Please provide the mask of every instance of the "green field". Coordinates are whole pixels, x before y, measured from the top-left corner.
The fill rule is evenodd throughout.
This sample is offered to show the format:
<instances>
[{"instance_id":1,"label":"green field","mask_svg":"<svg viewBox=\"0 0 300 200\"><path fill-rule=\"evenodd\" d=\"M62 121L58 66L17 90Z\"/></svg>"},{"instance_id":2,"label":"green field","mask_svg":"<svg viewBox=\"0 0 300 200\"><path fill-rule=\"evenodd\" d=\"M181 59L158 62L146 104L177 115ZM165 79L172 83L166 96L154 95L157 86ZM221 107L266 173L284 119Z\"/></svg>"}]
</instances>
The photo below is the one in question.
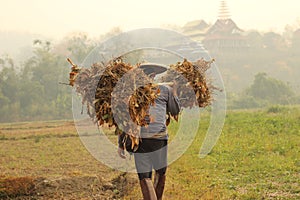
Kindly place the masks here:
<instances>
[{"instance_id":1,"label":"green field","mask_svg":"<svg viewBox=\"0 0 300 200\"><path fill-rule=\"evenodd\" d=\"M212 152L204 158L199 158L199 151L209 123L209 118L203 118L200 123L199 131L195 140L182 157L170 165L167 172L167 179L164 199L296 199L300 199L300 107L281 107L275 106L266 109L258 110L252 110L228 111L222 134ZM0 199L116 199L141 199L141 193L139 188L137 176L133 174L125 174L108 168L92 157L82 144L72 121L49 121L45 122L31 122L4 124L0 124ZM173 122L169 128L171 133L177 126ZM116 140L115 135L109 138Z\"/></svg>"}]
</instances>

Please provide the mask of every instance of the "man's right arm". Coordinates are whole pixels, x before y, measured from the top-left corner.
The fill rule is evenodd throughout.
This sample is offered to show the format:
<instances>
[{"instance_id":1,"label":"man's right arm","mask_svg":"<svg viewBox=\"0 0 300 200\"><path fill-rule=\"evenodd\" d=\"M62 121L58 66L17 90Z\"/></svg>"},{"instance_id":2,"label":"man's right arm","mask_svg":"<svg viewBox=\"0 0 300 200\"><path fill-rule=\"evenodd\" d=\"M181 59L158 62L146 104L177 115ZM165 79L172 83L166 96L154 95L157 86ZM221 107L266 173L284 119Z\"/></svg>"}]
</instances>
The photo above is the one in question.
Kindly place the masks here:
<instances>
[{"instance_id":1,"label":"man's right arm","mask_svg":"<svg viewBox=\"0 0 300 200\"><path fill-rule=\"evenodd\" d=\"M125 152L123 144L123 140L122 142L125 133L123 131L122 133L118 135L118 150L117 152L120 157L124 159L126 158Z\"/></svg>"},{"instance_id":2,"label":"man's right arm","mask_svg":"<svg viewBox=\"0 0 300 200\"><path fill-rule=\"evenodd\" d=\"M174 88L168 87L169 94L168 97L169 95L167 106L168 104L167 109L167 113L169 113L174 116L174 115L178 115L180 111L180 104L179 100L177 96L177 90L175 86Z\"/></svg>"}]
</instances>

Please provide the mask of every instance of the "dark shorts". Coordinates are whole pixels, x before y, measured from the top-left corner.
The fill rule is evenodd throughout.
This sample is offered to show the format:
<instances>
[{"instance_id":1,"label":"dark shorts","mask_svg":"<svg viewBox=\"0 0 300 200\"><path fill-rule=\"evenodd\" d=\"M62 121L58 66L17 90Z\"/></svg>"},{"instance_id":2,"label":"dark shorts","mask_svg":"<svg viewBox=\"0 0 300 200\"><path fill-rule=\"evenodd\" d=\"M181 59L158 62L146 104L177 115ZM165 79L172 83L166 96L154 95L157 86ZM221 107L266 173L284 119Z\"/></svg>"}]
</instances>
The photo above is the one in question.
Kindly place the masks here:
<instances>
[{"instance_id":1,"label":"dark shorts","mask_svg":"<svg viewBox=\"0 0 300 200\"><path fill-rule=\"evenodd\" d=\"M151 178L153 168L158 174L162 175L166 173L167 165L167 146L168 140L154 139L145 138L140 142L138 150L134 153L134 154L136 169L140 180L144 179L145 178Z\"/></svg>"}]
</instances>

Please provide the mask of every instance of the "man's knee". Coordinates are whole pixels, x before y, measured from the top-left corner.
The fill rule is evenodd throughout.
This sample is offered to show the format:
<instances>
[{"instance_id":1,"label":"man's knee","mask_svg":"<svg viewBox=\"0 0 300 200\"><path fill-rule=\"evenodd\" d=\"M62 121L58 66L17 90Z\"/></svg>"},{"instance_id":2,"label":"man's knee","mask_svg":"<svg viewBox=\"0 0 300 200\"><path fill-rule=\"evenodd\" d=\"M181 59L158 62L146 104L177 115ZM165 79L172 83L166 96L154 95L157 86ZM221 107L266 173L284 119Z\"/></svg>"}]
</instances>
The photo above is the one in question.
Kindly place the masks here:
<instances>
[{"instance_id":1,"label":"man's knee","mask_svg":"<svg viewBox=\"0 0 300 200\"><path fill-rule=\"evenodd\" d=\"M148 172L144 173L138 173L139 180L141 180L147 178L151 178L152 176L152 172Z\"/></svg>"},{"instance_id":2,"label":"man's knee","mask_svg":"<svg viewBox=\"0 0 300 200\"><path fill-rule=\"evenodd\" d=\"M167 174L166 173L167 167L162 168L157 170L155 170L156 172L157 173L162 176L163 175Z\"/></svg>"}]
</instances>

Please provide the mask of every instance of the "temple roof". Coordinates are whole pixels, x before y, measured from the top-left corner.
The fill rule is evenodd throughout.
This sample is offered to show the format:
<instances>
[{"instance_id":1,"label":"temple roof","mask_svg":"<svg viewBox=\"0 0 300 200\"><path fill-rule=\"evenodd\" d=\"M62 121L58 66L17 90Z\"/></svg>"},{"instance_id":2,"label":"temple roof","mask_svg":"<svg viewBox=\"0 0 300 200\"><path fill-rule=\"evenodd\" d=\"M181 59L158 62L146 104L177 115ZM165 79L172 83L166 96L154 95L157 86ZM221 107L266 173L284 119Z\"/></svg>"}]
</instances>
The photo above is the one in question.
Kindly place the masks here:
<instances>
[{"instance_id":1,"label":"temple roof","mask_svg":"<svg viewBox=\"0 0 300 200\"><path fill-rule=\"evenodd\" d=\"M231 19L218 19L214 24L214 25L210 27L206 34L209 35L218 33L227 34L239 34L243 32L243 30L238 27L235 22Z\"/></svg>"},{"instance_id":2,"label":"temple roof","mask_svg":"<svg viewBox=\"0 0 300 200\"><path fill-rule=\"evenodd\" d=\"M192 30L196 29L200 29L201 30L206 29L209 25L203 20L195 20L193 21L187 22L184 26L183 28L185 32L186 31L193 29Z\"/></svg>"},{"instance_id":3,"label":"temple roof","mask_svg":"<svg viewBox=\"0 0 300 200\"><path fill-rule=\"evenodd\" d=\"M191 21L185 24L183 28L183 34L184 34L198 41L208 40L219 39L223 38L224 39L243 39L242 35L244 31L238 27L234 21L230 18L229 10L227 6L226 1L221 1L221 5L220 5L218 18L214 24L212 25L207 24L204 20L197 20Z\"/></svg>"},{"instance_id":4,"label":"temple roof","mask_svg":"<svg viewBox=\"0 0 300 200\"><path fill-rule=\"evenodd\" d=\"M184 34L194 39L199 41L203 40L204 37L206 33L210 27L204 20L195 20L186 23L183 28L183 34Z\"/></svg>"}]
</instances>

